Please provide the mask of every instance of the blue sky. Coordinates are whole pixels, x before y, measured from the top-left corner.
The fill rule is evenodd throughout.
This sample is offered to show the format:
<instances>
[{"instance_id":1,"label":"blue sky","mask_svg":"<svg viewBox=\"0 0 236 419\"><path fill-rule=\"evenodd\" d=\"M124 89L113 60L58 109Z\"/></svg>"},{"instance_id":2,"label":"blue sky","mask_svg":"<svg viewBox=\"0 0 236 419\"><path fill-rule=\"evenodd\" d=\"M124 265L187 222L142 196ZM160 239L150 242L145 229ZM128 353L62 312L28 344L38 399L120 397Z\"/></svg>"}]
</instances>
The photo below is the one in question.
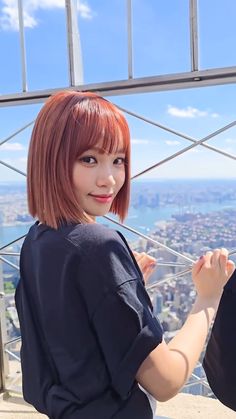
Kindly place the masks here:
<instances>
[{"instance_id":1,"label":"blue sky","mask_svg":"<svg viewBox=\"0 0 236 419\"><path fill-rule=\"evenodd\" d=\"M184 72L190 70L190 61L188 23L188 0L133 0L133 39L134 77L141 77ZM119 105L197 139L201 138L229 123L236 119L235 103L236 91L235 84L204 88L112 97L110 99ZM81 40L85 83L96 83L106 81L123 80L127 78L126 7L126 0L93 0L79 1L78 18ZM28 87L29 91L68 86L68 72L64 0L24 0L25 37L27 58L27 71ZM199 30L200 70L235 65L236 11L236 0L199 0ZM151 172L148 177L160 179L165 178L235 178L235 162L202 147L198 147ZM0 47L1 55L0 78L0 95L21 92L21 76L19 38L17 23L17 0L0 0ZM131 129L133 158L132 163L132 173L134 174L190 144L188 141L131 117L127 116ZM0 108L0 141L16 130L36 117L41 105L28 105L18 107ZM26 170L27 152L31 129L27 129L0 148L0 159L24 171ZM232 128L208 143L236 155L236 128ZM0 181L19 180L23 178L0 166Z\"/></svg>"}]
</instances>

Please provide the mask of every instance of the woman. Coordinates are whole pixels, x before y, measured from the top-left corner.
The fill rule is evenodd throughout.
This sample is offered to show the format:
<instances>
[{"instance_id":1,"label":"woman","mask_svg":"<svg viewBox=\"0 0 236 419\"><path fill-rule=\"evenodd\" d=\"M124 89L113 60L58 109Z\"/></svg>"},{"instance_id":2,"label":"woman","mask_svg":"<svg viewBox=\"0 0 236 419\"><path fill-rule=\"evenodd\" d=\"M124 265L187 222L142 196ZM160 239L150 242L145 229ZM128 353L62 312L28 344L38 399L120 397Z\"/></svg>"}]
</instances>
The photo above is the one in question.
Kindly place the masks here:
<instances>
[{"instance_id":1,"label":"woman","mask_svg":"<svg viewBox=\"0 0 236 419\"><path fill-rule=\"evenodd\" d=\"M28 163L28 196L29 212L39 220L32 226L22 247L20 266L21 277L16 294L16 302L22 333L22 357L23 391L25 399L51 418L88 419L108 419L153 418L153 399L164 401L174 396L187 380L196 364L203 347L213 317L217 309L223 287L234 270L234 264L228 260L226 249L218 249L200 258L193 267L193 279L198 296L186 323L168 346L163 339L162 329L157 319L153 317L151 303L145 288L141 268L147 278L152 269L153 260L144 255L136 255L137 262L124 237L119 233L96 223L96 217L113 211L123 221L128 210L130 183L130 137L128 125L122 113L112 104L93 93L61 92L50 98L39 113L33 131L30 145Z\"/></svg>"}]
</instances>

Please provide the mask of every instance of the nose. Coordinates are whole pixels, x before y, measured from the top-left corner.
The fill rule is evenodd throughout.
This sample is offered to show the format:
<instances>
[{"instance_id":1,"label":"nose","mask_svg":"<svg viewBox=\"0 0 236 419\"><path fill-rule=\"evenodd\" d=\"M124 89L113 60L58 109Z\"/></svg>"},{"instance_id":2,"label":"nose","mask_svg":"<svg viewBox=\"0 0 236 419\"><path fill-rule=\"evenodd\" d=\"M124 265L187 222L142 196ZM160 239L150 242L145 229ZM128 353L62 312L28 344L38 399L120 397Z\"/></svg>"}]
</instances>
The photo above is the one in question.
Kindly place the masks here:
<instances>
[{"instance_id":1,"label":"nose","mask_svg":"<svg viewBox=\"0 0 236 419\"><path fill-rule=\"evenodd\" d=\"M97 176L97 186L101 187L104 186L115 186L116 183L114 175L111 167L110 166L106 166L102 168L101 168Z\"/></svg>"}]
</instances>

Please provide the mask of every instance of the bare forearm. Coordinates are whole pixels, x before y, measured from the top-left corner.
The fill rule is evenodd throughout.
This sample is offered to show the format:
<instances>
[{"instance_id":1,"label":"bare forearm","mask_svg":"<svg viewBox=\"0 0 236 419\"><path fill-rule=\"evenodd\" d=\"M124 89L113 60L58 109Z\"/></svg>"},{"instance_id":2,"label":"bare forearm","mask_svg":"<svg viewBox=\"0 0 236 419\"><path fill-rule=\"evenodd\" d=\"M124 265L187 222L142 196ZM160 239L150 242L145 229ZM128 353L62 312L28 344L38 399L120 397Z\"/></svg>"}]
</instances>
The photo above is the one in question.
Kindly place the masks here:
<instances>
[{"instance_id":1,"label":"bare forearm","mask_svg":"<svg viewBox=\"0 0 236 419\"><path fill-rule=\"evenodd\" d=\"M197 298L195 303L185 323L175 337L170 341L168 345L171 355L175 377L177 377L176 387L181 388L184 384L191 374L199 358L204 346L209 329L219 304L219 299L209 300L210 299Z\"/></svg>"},{"instance_id":2,"label":"bare forearm","mask_svg":"<svg viewBox=\"0 0 236 419\"><path fill-rule=\"evenodd\" d=\"M217 249L213 252L209 251L196 262L193 266L192 275L198 296L194 305L184 325L168 345L163 340L147 357L141 365L136 376L138 382L158 400L163 401L170 399L178 392L188 379L192 372L199 358L204 346L209 329L218 307L223 288L232 274L236 266L232 262L228 260L228 253L226 249Z\"/></svg>"}]
</instances>

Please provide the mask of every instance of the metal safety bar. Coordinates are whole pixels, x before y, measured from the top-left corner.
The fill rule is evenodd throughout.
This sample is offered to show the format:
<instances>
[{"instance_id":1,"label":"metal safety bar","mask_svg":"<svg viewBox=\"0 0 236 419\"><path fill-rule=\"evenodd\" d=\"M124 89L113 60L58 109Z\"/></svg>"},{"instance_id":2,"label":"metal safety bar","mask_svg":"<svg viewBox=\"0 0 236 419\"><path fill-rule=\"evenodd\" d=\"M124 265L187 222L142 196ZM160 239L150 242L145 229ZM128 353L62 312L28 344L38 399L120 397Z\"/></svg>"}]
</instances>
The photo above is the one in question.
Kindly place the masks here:
<instances>
[{"instance_id":1,"label":"metal safety bar","mask_svg":"<svg viewBox=\"0 0 236 419\"><path fill-rule=\"evenodd\" d=\"M24 24L23 7L22 0L18 0L18 18L19 24L20 42L21 58L22 78L22 88L23 92L27 92L27 78L26 59L25 43L24 28Z\"/></svg>"},{"instance_id":2,"label":"metal safety bar","mask_svg":"<svg viewBox=\"0 0 236 419\"><path fill-rule=\"evenodd\" d=\"M3 255L14 256L20 256L20 253L18 252L4 252L0 251L0 255L3 256Z\"/></svg>"},{"instance_id":3,"label":"metal safety bar","mask_svg":"<svg viewBox=\"0 0 236 419\"><path fill-rule=\"evenodd\" d=\"M132 0L127 0L127 35L128 45L127 49L128 55L128 78L131 79L133 78L133 57L132 38Z\"/></svg>"},{"instance_id":4,"label":"metal safety bar","mask_svg":"<svg viewBox=\"0 0 236 419\"><path fill-rule=\"evenodd\" d=\"M191 72L150 77L134 78L133 71L132 6L132 0L127 0L127 40L128 62L128 80L124 80L86 85L83 84L82 57L77 22L75 18L76 14L74 0L65 0L66 4L68 44L69 70L70 89L96 91L104 96L146 92L162 91L218 85L229 83L236 83L236 67L221 68L199 71L198 44L198 23L197 0L189 0L190 40ZM22 93L0 96L0 106L4 106L43 102L52 94L66 87L41 91L27 92L27 76L23 16L22 0L18 0L22 74ZM190 146L184 148L132 177L134 179L173 159L199 145L236 161L236 156L205 143L210 139L224 131L236 125L236 121L199 140L195 139L135 113L117 106L128 114L192 142ZM191 271L194 260L182 254L128 226L120 224L111 218L105 216L112 222L154 244L159 248L163 248L176 256L184 259L187 263L171 262L161 262L156 264L165 267L169 266L186 268L181 271L147 287L148 290L174 278L187 274ZM7 260L2 256L19 256L19 253L2 251L7 247L24 238L26 234L0 248L0 260L18 270L18 266ZM9 341L4 344L5 351L19 361L21 359L6 347L17 342L22 338L18 337ZM0 142L0 146L34 123L33 121ZM197 380L187 384L187 386L201 383L209 388L204 378L197 377L193 372L192 376ZM24 172L0 160L1 164L16 172L26 176ZM236 253L234 248L228 255Z\"/></svg>"},{"instance_id":5,"label":"metal safety bar","mask_svg":"<svg viewBox=\"0 0 236 419\"><path fill-rule=\"evenodd\" d=\"M197 0L190 0L189 4L190 8L190 41L191 61L191 70L194 71L198 71L198 42L198 19Z\"/></svg>"},{"instance_id":6,"label":"metal safety bar","mask_svg":"<svg viewBox=\"0 0 236 419\"><path fill-rule=\"evenodd\" d=\"M191 273L193 265L190 267L189 267L182 271L174 274L174 275L169 276L157 281L156 281L150 285L147 285L146 288L149 291L154 288L157 287L163 283L177 278L188 274ZM234 250L229 251L228 256L230 256L236 254L236 249L232 249Z\"/></svg>"},{"instance_id":7,"label":"metal safety bar","mask_svg":"<svg viewBox=\"0 0 236 419\"><path fill-rule=\"evenodd\" d=\"M135 112L131 111L116 104L116 108L117 107L122 111L128 114L149 124L157 127L163 130L185 139L194 143L197 143L197 140L190 136L175 130L164 125L158 122L154 121ZM209 145L204 142L197 144L208 149L230 158L234 160L236 159L236 156L233 155L221 149ZM226 131L228 129L229 129L234 125L230 126L236 121L233 121L228 128L228 125L224 127ZM218 133L214 133L214 136L218 135ZM207 139L210 139L214 137L212 137L211 137Z\"/></svg>"}]
</instances>

